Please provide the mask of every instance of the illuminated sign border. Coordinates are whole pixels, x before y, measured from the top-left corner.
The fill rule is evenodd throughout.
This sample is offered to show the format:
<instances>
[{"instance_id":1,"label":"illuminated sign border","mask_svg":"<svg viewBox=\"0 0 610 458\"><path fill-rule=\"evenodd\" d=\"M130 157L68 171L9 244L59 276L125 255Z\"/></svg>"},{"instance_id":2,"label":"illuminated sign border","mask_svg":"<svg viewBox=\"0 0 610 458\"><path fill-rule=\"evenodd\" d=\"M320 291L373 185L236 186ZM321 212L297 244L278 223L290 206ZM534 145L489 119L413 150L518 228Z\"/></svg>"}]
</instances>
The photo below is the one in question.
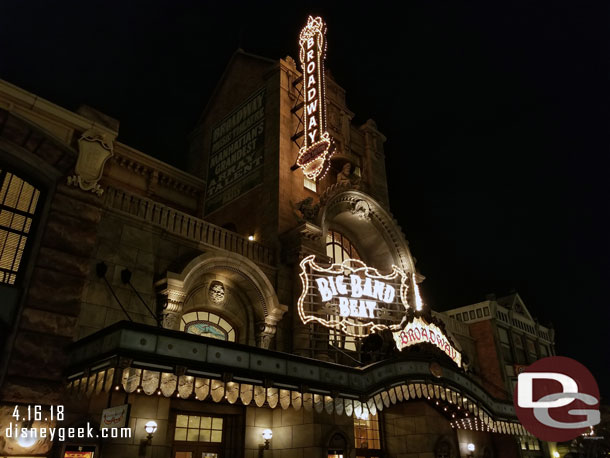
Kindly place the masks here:
<instances>
[{"instance_id":1,"label":"illuminated sign border","mask_svg":"<svg viewBox=\"0 0 610 458\"><path fill-rule=\"evenodd\" d=\"M361 260L351 259L346 260L339 264L333 264L329 267L325 268L315 263L315 255L310 255L303 259L300 264L301 269L300 276L302 283L302 291L297 303L299 316L304 324L315 322L329 328L339 329L349 336L362 338L364 335L351 332L348 327L352 327L362 329L366 329L370 332L386 329L394 331L400 329L401 324L389 326L371 321L359 323L346 320L338 321L330 321L323 318L311 315L306 315L304 308L304 303L310 287L308 268L319 273L340 274L354 274L363 273L367 277L374 279L390 281L400 278L400 289L398 292L401 302L405 309L405 313L410 307L407 298L407 294L409 286L409 279L406 273L401 269L393 265L391 273L386 275L381 274L377 269L367 266ZM361 267L353 267L354 263Z\"/></svg>"},{"instance_id":2,"label":"illuminated sign border","mask_svg":"<svg viewBox=\"0 0 610 458\"><path fill-rule=\"evenodd\" d=\"M315 17L309 16L306 26L302 30L299 37L301 67L302 67L304 105L303 106L304 142L298 154L296 162L308 179L314 180L327 170L330 164L329 160L333 153L331 136L327 130L324 65L327 43L325 38L326 30L326 25L321 17ZM315 124L319 132L319 136L309 132L310 124ZM310 101L308 98L311 90L315 94ZM307 59L312 52L313 60ZM314 86L310 89L310 80ZM314 108L309 110L311 104Z\"/></svg>"},{"instance_id":3,"label":"illuminated sign border","mask_svg":"<svg viewBox=\"0 0 610 458\"><path fill-rule=\"evenodd\" d=\"M393 333L393 336L398 350L402 350L413 345L424 343L430 343L442 351L457 364L458 367L461 367L462 359L461 353L455 347L454 343L438 325L433 322L428 322L420 316L414 316L403 328ZM442 336L442 341L439 343L439 335ZM417 331L419 336L414 333ZM410 332L411 336L408 335Z\"/></svg>"}]
</instances>

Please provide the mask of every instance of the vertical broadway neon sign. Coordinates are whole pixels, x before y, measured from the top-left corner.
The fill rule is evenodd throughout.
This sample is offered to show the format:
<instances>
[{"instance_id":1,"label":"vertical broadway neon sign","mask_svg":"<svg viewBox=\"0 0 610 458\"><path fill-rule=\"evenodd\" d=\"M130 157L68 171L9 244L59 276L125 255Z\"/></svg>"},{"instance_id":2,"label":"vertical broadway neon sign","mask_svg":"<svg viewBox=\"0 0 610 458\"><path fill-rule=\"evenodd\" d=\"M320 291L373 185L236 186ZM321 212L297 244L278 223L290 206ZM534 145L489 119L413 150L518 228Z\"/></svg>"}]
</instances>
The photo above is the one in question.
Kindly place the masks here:
<instances>
[{"instance_id":1,"label":"vertical broadway neon sign","mask_svg":"<svg viewBox=\"0 0 610 458\"><path fill-rule=\"evenodd\" d=\"M300 58L303 75L303 88L304 104L303 111L304 133L304 141L297 158L297 165L302 168L304 174L310 179L314 180L328 168L330 155L332 156L330 135L326 129L326 111L324 65L326 50L326 26L321 17L314 18L309 16L307 24L302 30L299 37L300 51Z\"/></svg>"}]
</instances>

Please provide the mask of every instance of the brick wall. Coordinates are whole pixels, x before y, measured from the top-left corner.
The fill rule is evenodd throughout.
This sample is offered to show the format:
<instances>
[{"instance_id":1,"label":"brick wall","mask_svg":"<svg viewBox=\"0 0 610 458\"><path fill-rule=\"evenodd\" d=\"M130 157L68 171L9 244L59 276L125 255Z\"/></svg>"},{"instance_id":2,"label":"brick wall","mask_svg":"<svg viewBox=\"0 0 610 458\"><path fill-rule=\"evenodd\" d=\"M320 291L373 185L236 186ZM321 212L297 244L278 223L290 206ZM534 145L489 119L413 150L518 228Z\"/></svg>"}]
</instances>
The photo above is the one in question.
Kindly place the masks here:
<instances>
[{"instance_id":1,"label":"brick wall","mask_svg":"<svg viewBox=\"0 0 610 458\"><path fill-rule=\"evenodd\" d=\"M491 395L500 399L508 399L503 378L499 350L496 346L494 338L494 331L490 320L487 320L469 324L470 334L475 340L479 366L484 384Z\"/></svg>"}]
</instances>

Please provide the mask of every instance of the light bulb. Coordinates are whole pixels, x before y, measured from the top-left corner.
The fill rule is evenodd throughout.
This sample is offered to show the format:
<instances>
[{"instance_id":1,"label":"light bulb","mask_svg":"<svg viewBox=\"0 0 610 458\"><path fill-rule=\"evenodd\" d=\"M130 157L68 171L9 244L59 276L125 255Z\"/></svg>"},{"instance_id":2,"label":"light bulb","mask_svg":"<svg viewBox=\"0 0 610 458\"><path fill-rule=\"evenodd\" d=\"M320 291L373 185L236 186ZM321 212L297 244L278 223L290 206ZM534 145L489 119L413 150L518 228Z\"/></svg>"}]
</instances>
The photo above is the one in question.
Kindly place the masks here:
<instances>
[{"instance_id":1,"label":"light bulb","mask_svg":"<svg viewBox=\"0 0 610 458\"><path fill-rule=\"evenodd\" d=\"M157 423L153 420L149 421L145 424L145 429L147 433L151 435L155 433L157 429Z\"/></svg>"},{"instance_id":2,"label":"light bulb","mask_svg":"<svg viewBox=\"0 0 610 458\"><path fill-rule=\"evenodd\" d=\"M32 428L22 428L19 432L19 436L17 439L17 443L23 448L30 448L35 445L38 439L37 435L37 431Z\"/></svg>"}]
</instances>

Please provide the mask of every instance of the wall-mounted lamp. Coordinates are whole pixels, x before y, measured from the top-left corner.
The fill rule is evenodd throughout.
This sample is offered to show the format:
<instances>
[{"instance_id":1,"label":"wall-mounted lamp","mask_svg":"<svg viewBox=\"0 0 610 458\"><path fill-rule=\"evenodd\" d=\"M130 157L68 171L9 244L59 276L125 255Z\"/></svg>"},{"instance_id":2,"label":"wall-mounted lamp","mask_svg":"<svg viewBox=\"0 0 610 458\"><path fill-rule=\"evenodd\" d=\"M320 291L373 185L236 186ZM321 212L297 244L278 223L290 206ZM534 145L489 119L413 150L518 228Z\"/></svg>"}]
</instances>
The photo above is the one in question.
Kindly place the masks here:
<instances>
[{"instance_id":1,"label":"wall-mounted lamp","mask_svg":"<svg viewBox=\"0 0 610 458\"><path fill-rule=\"evenodd\" d=\"M157 429L157 423L153 420L149 420L145 425L145 430L147 434L146 439L143 439L140 444L139 456L146 456L146 447L151 445L153 436Z\"/></svg>"},{"instance_id":2,"label":"wall-mounted lamp","mask_svg":"<svg viewBox=\"0 0 610 458\"><path fill-rule=\"evenodd\" d=\"M17 438L17 442L21 448L29 448L33 447L36 443L38 439L37 435L37 431L32 427L32 421L28 422L24 422L22 425L22 428L18 431L19 435ZM27 430L24 436L23 434L23 429Z\"/></svg>"},{"instance_id":3,"label":"wall-mounted lamp","mask_svg":"<svg viewBox=\"0 0 610 458\"><path fill-rule=\"evenodd\" d=\"M145 429L148 434L146 439L150 442L152 440L153 436L157 429L157 423L153 420L149 421L145 424Z\"/></svg>"},{"instance_id":4,"label":"wall-mounted lamp","mask_svg":"<svg viewBox=\"0 0 610 458\"><path fill-rule=\"evenodd\" d=\"M262 435L262 436L265 441L264 446L264 450L268 450L270 446L270 439L271 441L273 435L272 430L267 428L268 429L263 430Z\"/></svg>"},{"instance_id":5,"label":"wall-mounted lamp","mask_svg":"<svg viewBox=\"0 0 610 458\"><path fill-rule=\"evenodd\" d=\"M249 241L254 241L254 235L249 235L248 238Z\"/></svg>"},{"instance_id":6,"label":"wall-mounted lamp","mask_svg":"<svg viewBox=\"0 0 610 458\"><path fill-rule=\"evenodd\" d=\"M474 456L475 446L473 443L468 443L467 445L467 449L469 453L468 452L468 457L472 457Z\"/></svg>"}]
</instances>

